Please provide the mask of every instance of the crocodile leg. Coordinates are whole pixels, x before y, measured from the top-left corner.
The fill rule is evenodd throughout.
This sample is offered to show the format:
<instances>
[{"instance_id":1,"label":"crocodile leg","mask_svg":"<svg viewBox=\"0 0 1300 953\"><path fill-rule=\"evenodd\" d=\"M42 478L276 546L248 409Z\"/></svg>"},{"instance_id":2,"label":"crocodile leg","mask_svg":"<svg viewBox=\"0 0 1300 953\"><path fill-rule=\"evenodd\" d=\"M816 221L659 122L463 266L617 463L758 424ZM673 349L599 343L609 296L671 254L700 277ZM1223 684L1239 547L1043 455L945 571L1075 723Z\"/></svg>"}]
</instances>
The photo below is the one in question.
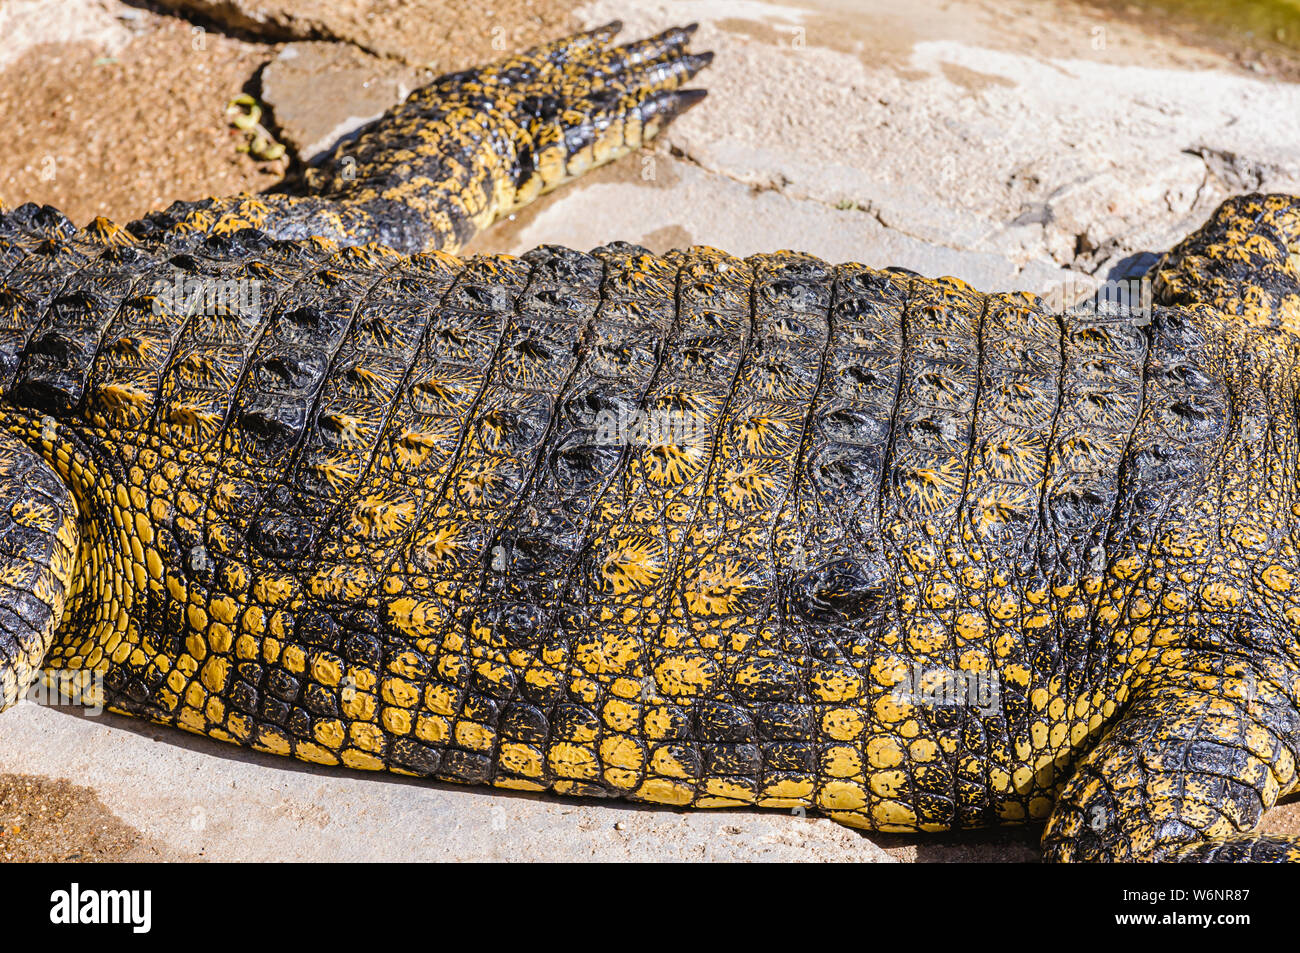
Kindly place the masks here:
<instances>
[{"instance_id":1,"label":"crocodile leg","mask_svg":"<svg viewBox=\"0 0 1300 953\"><path fill-rule=\"evenodd\" d=\"M1229 199L1218 208L1207 223L1163 257L1152 272L1158 301L1167 305L1208 305L1219 313L1236 316L1253 326L1280 327L1300 333L1300 197L1281 194L1253 194Z\"/></svg>"},{"instance_id":2,"label":"crocodile leg","mask_svg":"<svg viewBox=\"0 0 1300 953\"><path fill-rule=\"evenodd\" d=\"M685 49L695 26L671 29L648 39L616 47L608 45L622 24L616 23L554 42L475 70L444 76L415 92L355 138L339 143L329 157L306 173L307 194L272 194L179 202L130 226L137 236L170 241L255 227L279 239L329 238L347 246L375 241L403 252L458 251L478 230L563 183L639 148L706 93L679 88L711 61L711 53L691 54Z\"/></svg>"},{"instance_id":3,"label":"crocodile leg","mask_svg":"<svg viewBox=\"0 0 1300 953\"><path fill-rule=\"evenodd\" d=\"M68 489L37 454L11 437L0 434L0 711L14 704L35 680L61 620L72 582L78 538L76 506Z\"/></svg>"},{"instance_id":4,"label":"crocodile leg","mask_svg":"<svg viewBox=\"0 0 1300 953\"><path fill-rule=\"evenodd\" d=\"M1058 798L1043 837L1045 856L1054 861L1300 861L1300 841L1251 835L1266 810L1296 784L1295 747L1300 717L1292 698L1274 683L1236 665L1236 674L1214 675L1235 665L1202 663L1166 672L1136 692L1130 709L1078 766Z\"/></svg>"}]
</instances>

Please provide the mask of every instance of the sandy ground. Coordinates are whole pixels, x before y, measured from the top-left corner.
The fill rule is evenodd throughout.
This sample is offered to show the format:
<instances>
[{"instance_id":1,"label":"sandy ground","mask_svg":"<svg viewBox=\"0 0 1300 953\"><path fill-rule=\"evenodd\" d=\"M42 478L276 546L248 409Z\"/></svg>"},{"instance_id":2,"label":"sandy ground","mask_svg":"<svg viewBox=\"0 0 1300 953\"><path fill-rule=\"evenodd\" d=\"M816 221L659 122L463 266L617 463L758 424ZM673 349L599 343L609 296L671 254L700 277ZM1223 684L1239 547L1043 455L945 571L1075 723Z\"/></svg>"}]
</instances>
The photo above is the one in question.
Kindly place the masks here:
<instances>
[{"instance_id":1,"label":"sandy ground","mask_svg":"<svg viewBox=\"0 0 1300 953\"><path fill-rule=\"evenodd\" d=\"M545 198L477 239L472 250L518 252L548 240L586 248L620 237L660 249L696 242L745 253L787 246L823 256L960 276L985 288L1020 288L1075 297L1105 278L1129 274L1182 236L1228 194L1259 188L1300 191L1300 88L1295 58L1277 46L1243 43L1125 5L986 0L819 0L770 4L756 0L592 0L576 8L548 0L494 2L490 11L447 0L302 0L168 0L186 16L113 0L0 0L0 199L52 203L81 222L101 213L124 221L175 199L269 187L293 168L292 159L380 110L426 78L574 28L621 17L635 35L698 19L697 48L716 51L715 64L698 80L711 94L652 149ZM254 754L127 719L24 705L0 717L0 859L605 859L1028 860L1036 856L1032 829L934 837L867 837L821 819L774 812L696 812L516 796L321 769ZM291 150L285 160L257 161L224 119L225 106L242 91L266 101L269 127ZM1267 817L1268 830L1300 833L1300 809L1283 806Z\"/></svg>"}]
</instances>

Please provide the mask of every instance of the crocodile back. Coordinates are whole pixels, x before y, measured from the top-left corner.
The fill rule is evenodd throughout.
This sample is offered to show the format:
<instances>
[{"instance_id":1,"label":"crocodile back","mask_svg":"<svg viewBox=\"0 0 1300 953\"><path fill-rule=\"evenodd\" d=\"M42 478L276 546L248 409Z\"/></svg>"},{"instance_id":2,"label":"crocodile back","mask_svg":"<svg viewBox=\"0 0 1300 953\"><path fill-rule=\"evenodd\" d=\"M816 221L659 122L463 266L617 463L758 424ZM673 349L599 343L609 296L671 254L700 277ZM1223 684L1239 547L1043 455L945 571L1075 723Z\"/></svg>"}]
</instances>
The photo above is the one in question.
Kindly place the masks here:
<instances>
[{"instance_id":1,"label":"crocodile back","mask_svg":"<svg viewBox=\"0 0 1300 953\"><path fill-rule=\"evenodd\" d=\"M1012 781L1029 745L1051 759L1112 715L1125 640L1111 637L1136 584L1117 567L1148 552L1154 516L1198 496L1223 445L1228 352L1193 313L1052 315L1029 295L979 295L964 284L783 253L739 259L702 247L659 256L619 243L586 254L559 248L471 259L272 240L251 230L189 244L184 251L127 242L102 223L79 233L27 210L0 235L5 427L49 452L100 530L84 620L50 655L53 665L104 667L116 706L222 738L323 762L575 793L622 793L673 803L815 804L881 827L970 826L1046 810L1054 770ZM995 679L997 706L910 704L898 694L920 668L924 676L980 672ZM1067 718L1035 706L1048 687L1073 705ZM47 422L68 439L44 442L32 421Z\"/></svg>"}]
</instances>

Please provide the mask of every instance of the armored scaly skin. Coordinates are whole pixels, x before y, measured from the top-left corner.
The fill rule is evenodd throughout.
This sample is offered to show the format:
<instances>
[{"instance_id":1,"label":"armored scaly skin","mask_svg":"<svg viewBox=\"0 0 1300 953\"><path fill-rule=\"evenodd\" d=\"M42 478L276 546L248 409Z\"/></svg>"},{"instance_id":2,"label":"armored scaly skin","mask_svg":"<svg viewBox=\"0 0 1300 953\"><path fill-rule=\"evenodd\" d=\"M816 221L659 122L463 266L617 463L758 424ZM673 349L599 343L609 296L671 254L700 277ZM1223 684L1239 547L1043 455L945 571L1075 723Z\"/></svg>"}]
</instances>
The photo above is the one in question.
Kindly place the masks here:
<instances>
[{"instance_id":1,"label":"armored scaly skin","mask_svg":"<svg viewBox=\"0 0 1300 953\"><path fill-rule=\"evenodd\" d=\"M705 61L682 53L688 30L609 52L611 27L418 92L355 146L358 174L311 196L223 200L176 207L123 230L101 220L80 231L52 210L26 206L0 217L0 701L11 702L40 669L101 671L111 707L213 737L316 762L560 794L615 795L671 805L812 807L850 825L886 831L941 830L1049 819L1043 843L1051 859L1298 859L1295 843L1249 835L1264 810L1295 785L1300 728L1297 377L1300 304L1300 200L1283 195L1236 198L1160 264L1156 312L1049 313L1038 299L786 252L740 259L703 247L656 256L630 244L461 260L441 251L540 189L643 140L639 115L689 103L672 89ZM619 87L616 146L582 112L605 85ZM380 239L418 254L307 238L327 217L338 241ZM415 168L450 168L471 151L460 172L401 191ZM417 115L446 117L411 156L395 145L421 133ZM470 108L455 91L502 87ZM196 304L164 289L224 293ZM537 147L550 134L579 159ZM559 106L520 105L556 88Z\"/></svg>"},{"instance_id":2,"label":"armored scaly skin","mask_svg":"<svg viewBox=\"0 0 1300 953\"><path fill-rule=\"evenodd\" d=\"M704 97L704 91L678 89L712 60L712 53L688 54L684 47L697 27L675 28L643 41L612 48L607 45L622 24L612 24L537 48L485 68L441 77L413 94L354 139L340 142L327 161L306 171L307 195L277 194L179 202L132 225L135 236L177 247L213 234L228 234L250 226L278 239L328 238L350 246L373 242L401 251L457 251L475 232L565 182L636 149L679 114Z\"/></svg>"}]
</instances>

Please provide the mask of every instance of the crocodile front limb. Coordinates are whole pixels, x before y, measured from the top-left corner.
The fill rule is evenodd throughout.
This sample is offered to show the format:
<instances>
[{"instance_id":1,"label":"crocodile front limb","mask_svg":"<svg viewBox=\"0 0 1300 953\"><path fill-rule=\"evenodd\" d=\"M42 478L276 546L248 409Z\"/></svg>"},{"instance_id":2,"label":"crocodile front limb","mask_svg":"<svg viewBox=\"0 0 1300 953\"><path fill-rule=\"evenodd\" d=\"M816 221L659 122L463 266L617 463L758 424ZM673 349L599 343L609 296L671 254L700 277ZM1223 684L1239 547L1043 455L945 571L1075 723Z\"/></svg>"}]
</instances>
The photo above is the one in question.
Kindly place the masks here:
<instances>
[{"instance_id":1,"label":"crocodile front limb","mask_svg":"<svg viewBox=\"0 0 1300 953\"><path fill-rule=\"evenodd\" d=\"M307 171L305 194L270 194L178 202L129 226L136 236L170 243L253 227L277 239L327 238L346 246L377 242L402 252L457 251L478 231L567 181L640 148L682 112L705 97L705 91L680 89L712 60L712 53L692 54L685 51L695 25L670 29L647 39L612 48L609 44L622 26L616 22L547 44L478 69L444 76L417 91L354 138L339 143L326 160Z\"/></svg>"}]
</instances>

